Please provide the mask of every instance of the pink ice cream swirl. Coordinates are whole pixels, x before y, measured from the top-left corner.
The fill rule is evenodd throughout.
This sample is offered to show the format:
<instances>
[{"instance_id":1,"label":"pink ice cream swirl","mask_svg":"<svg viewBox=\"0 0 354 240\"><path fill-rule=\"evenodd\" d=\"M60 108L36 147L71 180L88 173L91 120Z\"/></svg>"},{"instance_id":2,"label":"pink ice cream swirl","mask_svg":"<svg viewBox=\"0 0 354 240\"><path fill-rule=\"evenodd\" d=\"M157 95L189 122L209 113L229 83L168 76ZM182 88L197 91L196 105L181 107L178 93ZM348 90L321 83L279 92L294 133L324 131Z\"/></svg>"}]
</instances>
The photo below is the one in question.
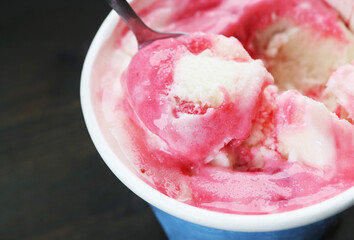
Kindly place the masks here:
<instances>
[{"instance_id":1,"label":"pink ice cream swirl","mask_svg":"<svg viewBox=\"0 0 354 240\"><path fill-rule=\"evenodd\" d=\"M261 62L251 59L240 43L234 38L227 39L226 37L196 33L177 38L157 41L141 49L133 58L122 80L128 101L141 126L161 140L158 148L182 162L193 165L198 165L211 160L210 156L218 152L220 148L232 140L244 140L248 137L251 127L251 122L255 114L264 87L272 83L272 78ZM211 68L218 64L236 66L232 73L225 73L226 82L226 86L232 80L232 89L227 89L220 84L216 89L212 89L213 93L208 93L211 84L208 80L208 69L195 70L191 64L207 64L199 67ZM237 72L237 68L247 68L249 64L254 68L245 73L251 75L247 79ZM195 86L188 86L185 82L179 83L177 78L181 74L190 81L196 81ZM178 70L178 64L189 64L190 70ZM221 99L217 99L212 95L210 99L202 99L205 95L217 93ZM202 94L203 96L189 97L183 91L190 91L192 95ZM228 44L232 47L225 53L222 44ZM195 76L194 71L198 71L203 76ZM186 71L181 73L175 71Z\"/></svg>"}]
</instances>

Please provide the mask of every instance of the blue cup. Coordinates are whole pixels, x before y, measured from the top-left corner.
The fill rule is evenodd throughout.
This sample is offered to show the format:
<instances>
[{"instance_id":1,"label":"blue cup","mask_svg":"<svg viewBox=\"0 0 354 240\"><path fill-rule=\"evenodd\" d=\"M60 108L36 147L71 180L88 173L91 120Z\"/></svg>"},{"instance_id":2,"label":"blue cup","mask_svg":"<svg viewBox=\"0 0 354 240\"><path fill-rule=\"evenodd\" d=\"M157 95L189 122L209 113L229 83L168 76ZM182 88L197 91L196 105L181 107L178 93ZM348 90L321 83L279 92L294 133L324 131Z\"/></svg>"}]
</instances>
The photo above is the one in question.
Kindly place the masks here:
<instances>
[{"instance_id":1,"label":"blue cup","mask_svg":"<svg viewBox=\"0 0 354 240\"><path fill-rule=\"evenodd\" d=\"M337 215L321 221L300 227L280 231L258 232L250 232L228 231L207 227L192 223L173 216L155 207L151 206L152 209L158 220L162 226L166 234L170 240L204 240L208 239L217 240L235 239L240 240L287 240L291 239L312 240L317 240L322 238L325 233L327 228L333 225L337 222Z\"/></svg>"}]
</instances>

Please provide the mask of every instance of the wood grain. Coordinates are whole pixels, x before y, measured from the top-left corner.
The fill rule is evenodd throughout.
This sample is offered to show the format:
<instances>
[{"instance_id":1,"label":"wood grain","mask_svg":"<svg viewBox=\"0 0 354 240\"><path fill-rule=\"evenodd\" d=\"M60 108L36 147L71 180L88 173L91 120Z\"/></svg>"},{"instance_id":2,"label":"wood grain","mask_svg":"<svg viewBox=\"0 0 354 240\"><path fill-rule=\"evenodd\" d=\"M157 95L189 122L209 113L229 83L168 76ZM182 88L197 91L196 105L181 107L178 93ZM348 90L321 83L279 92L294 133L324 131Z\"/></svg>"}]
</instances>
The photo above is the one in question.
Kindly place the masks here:
<instances>
[{"instance_id":1,"label":"wood grain","mask_svg":"<svg viewBox=\"0 0 354 240\"><path fill-rule=\"evenodd\" d=\"M1 17L0 52L0 101L1 114L0 123L0 157L1 161L0 176L0 239L141 239L167 239L147 204L132 193L112 174L97 153L87 132L82 116L79 98L79 84L82 64L90 43L99 26L110 10L104 1L83 1L40 1L6 1L4 13Z\"/></svg>"}]
</instances>

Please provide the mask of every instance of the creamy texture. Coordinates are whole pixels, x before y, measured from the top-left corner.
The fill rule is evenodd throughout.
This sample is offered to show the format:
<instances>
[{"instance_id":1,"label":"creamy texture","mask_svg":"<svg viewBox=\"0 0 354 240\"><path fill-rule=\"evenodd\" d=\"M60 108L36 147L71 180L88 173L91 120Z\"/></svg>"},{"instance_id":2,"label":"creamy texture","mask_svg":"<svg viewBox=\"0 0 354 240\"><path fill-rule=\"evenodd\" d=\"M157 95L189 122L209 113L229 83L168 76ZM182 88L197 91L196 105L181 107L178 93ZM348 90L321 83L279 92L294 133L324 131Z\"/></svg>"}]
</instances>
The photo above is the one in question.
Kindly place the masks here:
<instances>
[{"instance_id":1,"label":"creamy texture","mask_svg":"<svg viewBox=\"0 0 354 240\"><path fill-rule=\"evenodd\" d=\"M128 102L139 121L139 125L161 140L161 144L150 146L167 153L183 162L196 165L209 161L211 156L232 139L237 140L243 140L247 138L261 93L266 85L272 82L272 78L265 68L260 60L252 60L239 42L234 38L196 33L177 38L157 41L141 49L133 58L122 80L122 84ZM231 48L235 52L226 54L218 49L232 41Z\"/></svg>"},{"instance_id":2,"label":"creamy texture","mask_svg":"<svg viewBox=\"0 0 354 240\"><path fill-rule=\"evenodd\" d=\"M151 26L161 30L199 32L181 38L158 41L142 49L138 54L134 37L120 23L96 62L94 92L97 97L96 101L97 115L102 114L111 134L121 143L122 129L116 126L123 124L130 146L124 145L126 153L131 159L137 171L146 182L166 195L191 205L217 211L250 214L269 213L287 211L307 206L327 199L353 186L354 177L351 171L354 165L354 143L352 78L353 68L349 63L354 59L353 34L338 15L349 20L341 5L330 1L334 9L321 0L282 1L278 0L224 1L182 1L167 0L163 1L151 1L145 6L143 1L136 1L134 6ZM226 38L215 34L233 36L240 40L244 47L234 38ZM263 60L265 66L275 79L266 71L261 60L252 60L251 56Z\"/></svg>"},{"instance_id":3,"label":"creamy texture","mask_svg":"<svg viewBox=\"0 0 354 240\"><path fill-rule=\"evenodd\" d=\"M353 14L354 8L354 2L351 0L325 0L325 2L326 2L339 12L340 15L349 27L353 30L354 28L354 18Z\"/></svg>"},{"instance_id":4,"label":"creamy texture","mask_svg":"<svg viewBox=\"0 0 354 240\"><path fill-rule=\"evenodd\" d=\"M337 108L336 108L338 115L349 118L354 121L354 66L352 65L341 66L336 72L335 71L332 75L327 84L327 93L333 96L337 101Z\"/></svg>"}]
</instances>

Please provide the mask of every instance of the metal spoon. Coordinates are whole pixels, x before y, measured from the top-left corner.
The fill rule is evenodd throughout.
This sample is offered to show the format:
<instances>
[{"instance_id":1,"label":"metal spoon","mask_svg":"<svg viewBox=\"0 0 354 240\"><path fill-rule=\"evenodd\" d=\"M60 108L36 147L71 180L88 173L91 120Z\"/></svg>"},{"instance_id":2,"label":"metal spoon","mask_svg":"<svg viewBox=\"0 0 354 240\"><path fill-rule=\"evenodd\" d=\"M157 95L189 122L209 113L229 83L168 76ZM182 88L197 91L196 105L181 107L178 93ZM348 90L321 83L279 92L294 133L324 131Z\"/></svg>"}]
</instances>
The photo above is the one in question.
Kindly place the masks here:
<instances>
[{"instance_id":1,"label":"metal spoon","mask_svg":"<svg viewBox=\"0 0 354 240\"><path fill-rule=\"evenodd\" d=\"M169 38L173 38L178 37L186 33L170 32L160 32L153 30L146 25L140 18L135 11L134 11L126 0L106 0L108 3L118 14L125 22L136 37L138 43L139 49L148 44L156 40L160 39Z\"/></svg>"}]
</instances>

